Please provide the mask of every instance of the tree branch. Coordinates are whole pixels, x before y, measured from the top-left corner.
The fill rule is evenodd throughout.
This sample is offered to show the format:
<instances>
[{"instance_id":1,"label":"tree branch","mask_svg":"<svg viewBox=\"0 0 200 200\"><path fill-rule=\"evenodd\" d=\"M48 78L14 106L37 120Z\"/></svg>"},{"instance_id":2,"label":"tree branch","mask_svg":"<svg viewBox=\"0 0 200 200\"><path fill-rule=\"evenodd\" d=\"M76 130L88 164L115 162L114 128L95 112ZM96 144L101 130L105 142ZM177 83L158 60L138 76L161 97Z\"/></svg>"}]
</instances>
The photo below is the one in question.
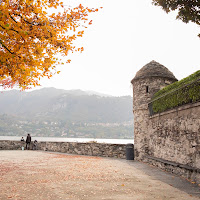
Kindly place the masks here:
<instances>
[{"instance_id":1,"label":"tree branch","mask_svg":"<svg viewBox=\"0 0 200 200\"><path fill-rule=\"evenodd\" d=\"M15 53L13 52L4 45L1 39L0 38L0 43L2 46L3 47L10 53L13 54Z\"/></svg>"},{"instance_id":2,"label":"tree branch","mask_svg":"<svg viewBox=\"0 0 200 200\"><path fill-rule=\"evenodd\" d=\"M9 12L9 14L12 20L16 23L18 23L12 16Z\"/></svg>"}]
</instances>

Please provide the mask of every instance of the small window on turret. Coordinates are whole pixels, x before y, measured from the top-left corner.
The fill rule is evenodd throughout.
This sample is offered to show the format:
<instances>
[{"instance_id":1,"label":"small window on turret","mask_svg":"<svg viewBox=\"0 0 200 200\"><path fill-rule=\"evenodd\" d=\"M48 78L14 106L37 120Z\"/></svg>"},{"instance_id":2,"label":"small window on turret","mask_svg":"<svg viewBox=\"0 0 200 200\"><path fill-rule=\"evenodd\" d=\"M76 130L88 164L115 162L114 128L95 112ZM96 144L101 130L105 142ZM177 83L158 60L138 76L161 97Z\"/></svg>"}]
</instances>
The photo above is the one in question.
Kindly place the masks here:
<instances>
[{"instance_id":1,"label":"small window on turret","mask_svg":"<svg viewBox=\"0 0 200 200\"><path fill-rule=\"evenodd\" d=\"M146 86L146 93L149 93L149 88L150 87Z\"/></svg>"}]
</instances>

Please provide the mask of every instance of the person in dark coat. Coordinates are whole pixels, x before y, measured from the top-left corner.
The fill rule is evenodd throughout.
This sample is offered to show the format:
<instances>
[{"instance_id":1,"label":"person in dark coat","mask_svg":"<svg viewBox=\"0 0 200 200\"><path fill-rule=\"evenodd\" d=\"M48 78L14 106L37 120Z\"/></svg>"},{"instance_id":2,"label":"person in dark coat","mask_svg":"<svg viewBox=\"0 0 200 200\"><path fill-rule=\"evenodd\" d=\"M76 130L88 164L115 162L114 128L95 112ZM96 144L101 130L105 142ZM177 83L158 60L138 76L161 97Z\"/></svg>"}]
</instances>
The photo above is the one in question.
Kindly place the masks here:
<instances>
[{"instance_id":1,"label":"person in dark coat","mask_svg":"<svg viewBox=\"0 0 200 200\"><path fill-rule=\"evenodd\" d=\"M30 149L31 139L30 133L29 135L28 133L26 140L26 149Z\"/></svg>"}]
</instances>

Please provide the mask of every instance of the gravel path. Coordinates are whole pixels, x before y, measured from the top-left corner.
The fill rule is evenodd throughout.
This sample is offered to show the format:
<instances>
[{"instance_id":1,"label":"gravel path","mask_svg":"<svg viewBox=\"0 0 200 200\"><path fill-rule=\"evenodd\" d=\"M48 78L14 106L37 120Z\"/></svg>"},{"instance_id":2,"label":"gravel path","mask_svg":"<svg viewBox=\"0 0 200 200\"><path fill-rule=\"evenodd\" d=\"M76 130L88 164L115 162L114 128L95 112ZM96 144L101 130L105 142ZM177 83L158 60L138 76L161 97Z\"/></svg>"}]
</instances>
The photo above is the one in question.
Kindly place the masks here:
<instances>
[{"instance_id":1,"label":"gravel path","mask_svg":"<svg viewBox=\"0 0 200 200\"><path fill-rule=\"evenodd\" d=\"M153 199L160 200L169 200L173 199L182 200L191 200L200 199L199 197L188 194L166 183L146 174L145 172L127 162L123 160L84 156L60 154L47 152L27 151L0 151L0 200L5 200L9 199L18 200L66 200L68 199L77 200L149 200Z\"/></svg>"}]
</instances>

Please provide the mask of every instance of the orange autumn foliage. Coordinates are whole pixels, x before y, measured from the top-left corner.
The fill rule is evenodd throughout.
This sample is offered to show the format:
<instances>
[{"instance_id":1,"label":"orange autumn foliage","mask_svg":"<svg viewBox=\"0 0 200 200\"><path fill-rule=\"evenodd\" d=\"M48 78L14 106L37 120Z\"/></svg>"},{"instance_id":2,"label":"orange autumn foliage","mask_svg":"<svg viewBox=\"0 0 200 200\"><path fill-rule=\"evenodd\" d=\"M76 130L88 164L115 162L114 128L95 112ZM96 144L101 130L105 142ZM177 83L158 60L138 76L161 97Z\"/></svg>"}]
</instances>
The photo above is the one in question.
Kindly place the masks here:
<instances>
[{"instance_id":1,"label":"orange autumn foliage","mask_svg":"<svg viewBox=\"0 0 200 200\"><path fill-rule=\"evenodd\" d=\"M33 86L39 85L39 81L41 77L46 77L50 78L54 73L60 73L56 71L56 65L61 64L61 60L55 57L59 54L66 57L70 52L77 51L83 51L83 48L77 48L73 45L73 41L84 34L84 28L88 27L81 25L87 22L89 13L98 11L98 9L91 9L83 7L81 4L77 7L73 8L66 8L60 0L0 0L0 85L4 87L11 87L17 84L20 88L25 89L32 85ZM52 10L57 11L55 12L52 15ZM67 63L71 62L68 58ZM60 8L61 12L57 12ZM86 24L91 24L91 20L90 22Z\"/></svg>"}]
</instances>

